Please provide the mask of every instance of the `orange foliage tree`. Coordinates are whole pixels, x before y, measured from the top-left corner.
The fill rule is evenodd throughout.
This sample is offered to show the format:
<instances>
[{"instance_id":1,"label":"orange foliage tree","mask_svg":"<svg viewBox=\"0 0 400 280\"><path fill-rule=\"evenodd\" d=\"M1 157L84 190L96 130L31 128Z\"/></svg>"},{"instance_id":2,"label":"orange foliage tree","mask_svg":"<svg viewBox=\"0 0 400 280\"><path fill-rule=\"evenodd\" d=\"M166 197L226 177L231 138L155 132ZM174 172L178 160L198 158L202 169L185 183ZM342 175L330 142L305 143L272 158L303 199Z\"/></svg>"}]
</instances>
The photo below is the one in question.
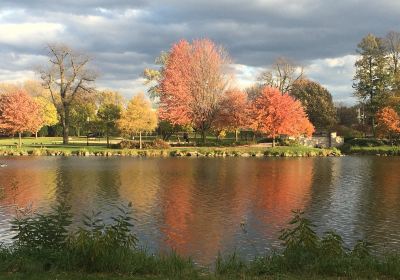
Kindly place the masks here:
<instances>
[{"instance_id":1,"label":"orange foliage tree","mask_svg":"<svg viewBox=\"0 0 400 280\"><path fill-rule=\"evenodd\" d=\"M19 137L19 148L22 144L21 134L24 132L28 132L35 133L42 124L43 122L40 114L40 110L39 105L35 102L33 98L26 93L26 91L20 90L16 90L0 95L0 130L4 133L10 134L14 135L14 134L18 133Z\"/></svg>"},{"instance_id":2,"label":"orange foliage tree","mask_svg":"<svg viewBox=\"0 0 400 280\"><path fill-rule=\"evenodd\" d=\"M228 61L227 56L222 48L216 45L210 40L205 39L203 40L196 40L191 43L183 40L173 45L166 63L161 84L159 107L159 113L160 119L169 121L173 124L184 125L191 125L195 130L200 132L204 142L206 132L210 129L217 115L219 109L219 105L229 82L229 76L226 72Z\"/></svg>"},{"instance_id":3,"label":"orange foliage tree","mask_svg":"<svg viewBox=\"0 0 400 280\"><path fill-rule=\"evenodd\" d=\"M382 136L389 136L389 140L390 139L394 136L400 133L400 118L396 111L393 109L389 107L385 107L378 111L376 115L376 119L378 124L377 130L379 135Z\"/></svg>"},{"instance_id":4,"label":"orange foliage tree","mask_svg":"<svg viewBox=\"0 0 400 280\"><path fill-rule=\"evenodd\" d=\"M225 95L221 101L219 111L216 118L212 128L216 131L226 130L235 132L235 141L238 142L238 133L241 128L245 128L248 124L248 116L246 111L247 105L247 94L239 90L236 89L227 91Z\"/></svg>"},{"instance_id":5,"label":"orange foliage tree","mask_svg":"<svg viewBox=\"0 0 400 280\"><path fill-rule=\"evenodd\" d=\"M308 119L306 114L300 102L288 95L283 95L277 88L265 87L257 98L250 104L249 109L250 127L256 131L264 133L273 138L273 146L275 146L275 138L280 135L299 136L304 135L311 136L315 129Z\"/></svg>"}]
</instances>

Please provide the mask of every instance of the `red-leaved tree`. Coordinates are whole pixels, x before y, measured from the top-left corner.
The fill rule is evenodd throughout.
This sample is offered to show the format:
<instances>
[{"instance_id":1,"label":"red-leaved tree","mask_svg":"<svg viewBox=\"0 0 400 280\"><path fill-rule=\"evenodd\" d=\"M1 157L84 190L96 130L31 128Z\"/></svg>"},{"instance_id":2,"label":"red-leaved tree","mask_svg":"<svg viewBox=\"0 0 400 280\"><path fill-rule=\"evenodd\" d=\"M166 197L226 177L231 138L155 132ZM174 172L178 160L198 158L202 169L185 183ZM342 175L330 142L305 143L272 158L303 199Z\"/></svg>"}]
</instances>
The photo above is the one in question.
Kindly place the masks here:
<instances>
[{"instance_id":1,"label":"red-leaved tree","mask_svg":"<svg viewBox=\"0 0 400 280\"><path fill-rule=\"evenodd\" d=\"M11 91L4 94L0 95L0 131L7 134L14 135L18 133L19 137L19 148L22 144L21 134L24 132L28 132L35 133L41 125L42 123L39 106L32 97L22 90L14 90L16 91Z\"/></svg>"},{"instance_id":2,"label":"red-leaved tree","mask_svg":"<svg viewBox=\"0 0 400 280\"><path fill-rule=\"evenodd\" d=\"M257 98L250 104L249 109L250 127L254 130L264 133L273 138L273 146L275 146L275 138L280 135L299 136L303 135L307 136L311 136L315 129L308 119L306 114L300 102L295 100L289 95L283 95L277 88L265 87Z\"/></svg>"},{"instance_id":3,"label":"red-leaved tree","mask_svg":"<svg viewBox=\"0 0 400 280\"><path fill-rule=\"evenodd\" d=\"M247 94L239 90L235 89L226 92L220 104L218 113L214 123L213 124L213 130L218 131L226 130L235 132L235 141L238 142L238 133L241 128L247 127L249 123L248 119L248 115L246 111L247 105Z\"/></svg>"},{"instance_id":4,"label":"red-leaved tree","mask_svg":"<svg viewBox=\"0 0 400 280\"><path fill-rule=\"evenodd\" d=\"M400 118L396 111L393 109L389 107L385 107L383 108L377 112L376 117L377 122L378 126L377 129L379 136L383 137L388 136L390 140L391 138L395 136L399 134L400 134Z\"/></svg>"},{"instance_id":5,"label":"red-leaved tree","mask_svg":"<svg viewBox=\"0 0 400 280\"><path fill-rule=\"evenodd\" d=\"M169 121L173 124L186 125L191 125L196 131L200 132L204 142L206 132L210 129L217 115L221 101L230 79L227 73L228 65L229 60L223 49L207 39L196 40L191 43L182 40L173 45L166 63L161 82L159 115L160 119Z\"/></svg>"}]
</instances>

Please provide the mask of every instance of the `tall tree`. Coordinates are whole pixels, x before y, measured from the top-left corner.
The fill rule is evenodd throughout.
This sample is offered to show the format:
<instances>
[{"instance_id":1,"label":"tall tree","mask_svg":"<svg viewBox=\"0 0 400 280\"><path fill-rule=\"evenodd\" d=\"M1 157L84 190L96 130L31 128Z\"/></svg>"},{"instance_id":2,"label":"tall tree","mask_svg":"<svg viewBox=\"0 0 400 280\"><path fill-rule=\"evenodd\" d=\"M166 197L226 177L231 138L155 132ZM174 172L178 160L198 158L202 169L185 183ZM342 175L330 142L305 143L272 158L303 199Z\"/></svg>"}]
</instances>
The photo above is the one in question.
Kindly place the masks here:
<instances>
[{"instance_id":1,"label":"tall tree","mask_svg":"<svg viewBox=\"0 0 400 280\"><path fill-rule=\"evenodd\" d=\"M219 111L216 119L213 125L214 129L219 131L226 130L235 132L235 141L238 142L238 133L241 128L245 128L248 124L248 116L246 111L247 105L247 94L239 90L236 89L227 91L224 97L221 102Z\"/></svg>"},{"instance_id":2,"label":"tall tree","mask_svg":"<svg viewBox=\"0 0 400 280\"><path fill-rule=\"evenodd\" d=\"M314 126L319 129L328 130L336 123L336 109L333 103L332 96L329 91L318 83L307 79L301 79L294 83L290 94L296 99L301 102L307 114L309 119Z\"/></svg>"},{"instance_id":3,"label":"tall tree","mask_svg":"<svg viewBox=\"0 0 400 280\"><path fill-rule=\"evenodd\" d=\"M41 122L41 118L39 106L25 91L21 90L18 90L9 92L0 95L0 131L13 135L18 133L19 138L19 142L18 146L21 147L22 143L22 138L21 136L23 132L29 132L33 133L38 130L38 126Z\"/></svg>"},{"instance_id":4,"label":"tall tree","mask_svg":"<svg viewBox=\"0 0 400 280\"><path fill-rule=\"evenodd\" d=\"M366 106L373 133L375 136L375 117L376 113L382 106L389 95L390 85L390 72L388 66L388 59L386 55L384 40L371 34L367 34L358 45L357 51L360 55L360 58L355 62L356 72L354 78L353 87L355 90L355 94Z\"/></svg>"},{"instance_id":5,"label":"tall tree","mask_svg":"<svg viewBox=\"0 0 400 280\"><path fill-rule=\"evenodd\" d=\"M284 94L290 92L294 83L299 80L303 78L304 74L304 68L291 60L284 57L280 57L275 60L270 69L262 72L258 78L258 81L262 88L267 86L274 87L278 88L279 91Z\"/></svg>"},{"instance_id":6,"label":"tall tree","mask_svg":"<svg viewBox=\"0 0 400 280\"><path fill-rule=\"evenodd\" d=\"M190 125L197 131L201 133L203 142L205 142L206 133L211 127L218 113L220 102L228 86L231 77L227 71L229 60L226 53L222 47L216 45L211 41L207 39L196 40L191 43L183 40L173 45L166 64L161 82L159 115L162 120L168 120L173 124L186 125Z\"/></svg>"},{"instance_id":7,"label":"tall tree","mask_svg":"<svg viewBox=\"0 0 400 280\"><path fill-rule=\"evenodd\" d=\"M392 89L395 93L400 94L400 73L399 69L400 57L400 32L390 31L386 36L384 40L384 41L386 48L387 53L389 57L389 65L393 80L392 83Z\"/></svg>"},{"instance_id":8,"label":"tall tree","mask_svg":"<svg viewBox=\"0 0 400 280\"><path fill-rule=\"evenodd\" d=\"M308 119L306 114L300 102L289 95L283 95L277 88L269 87L265 87L261 93L251 104L249 109L250 127L255 130L266 134L273 138L273 146L275 146L275 140L279 135L300 136L302 135L311 136L315 129Z\"/></svg>"},{"instance_id":9,"label":"tall tree","mask_svg":"<svg viewBox=\"0 0 400 280\"><path fill-rule=\"evenodd\" d=\"M142 132L148 132L153 131L157 126L157 117L156 112L152 109L149 101L145 99L144 94L140 94L133 97L128 104L126 110L123 110L121 117L118 121L118 126L122 132L131 135L134 133L139 133L139 140L140 150L142 147Z\"/></svg>"},{"instance_id":10,"label":"tall tree","mask_svg":"<svg viewBox=\"0 0 400 280\"><path fill-rule=\"evenodd\" d=\"M95 80L95 76L93 72L89 70L88 65L90 60L88 56L77 52L65 45L48 45L49 57L49 65L47 68L40 70L41 77L46 88L50 91L53 103L57 109L63 129L63 143L68 145L69 139L70 113L71 109L71 105L75 98L78 92L91 92L92 88L90 87L91 83Z\"/></svg>"}]
</instances>

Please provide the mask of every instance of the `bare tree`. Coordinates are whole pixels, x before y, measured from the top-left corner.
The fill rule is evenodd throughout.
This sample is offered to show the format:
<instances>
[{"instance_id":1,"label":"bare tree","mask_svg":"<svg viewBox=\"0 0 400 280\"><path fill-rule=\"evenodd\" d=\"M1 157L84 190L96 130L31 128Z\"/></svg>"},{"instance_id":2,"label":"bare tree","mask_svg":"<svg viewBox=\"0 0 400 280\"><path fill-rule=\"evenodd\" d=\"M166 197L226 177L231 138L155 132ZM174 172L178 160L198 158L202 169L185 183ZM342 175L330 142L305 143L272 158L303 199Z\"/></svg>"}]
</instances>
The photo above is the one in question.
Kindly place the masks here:
<instances>
[{"instance_id":1,"label":"bare tree","mask_svg":"<svg viewBox=\"0 0 400 280\"><path fill-rule=\"evenodd\" d=\"M75 52L67 46L62 44L50 44L47 46L49 53L49 64L47 68L42 69L39 71L43 82L44 87L50 91L52 100L58 112L63 129L63 144L68 144L69 140L70 110L71 104L78 92L92 92L93 88L90 86L95 79L95 75L93 71L89 70L88 66L90 59L87 55Z\"/></svg>"},{"instance_id":2,"label":"bare tree","mask_svg":"<svg viewBox=\"0 0 400 280\"><path fill-rule=\"evenodd\" d=\"M303 78L304 76L304 68L287 58L283 57L280 57L276 59L271 68L261 73L258 79L259 84L263 86L269 86L278 88L282 93L288 93L291 91L293 83Z\"/></svg>"}]
</instances>

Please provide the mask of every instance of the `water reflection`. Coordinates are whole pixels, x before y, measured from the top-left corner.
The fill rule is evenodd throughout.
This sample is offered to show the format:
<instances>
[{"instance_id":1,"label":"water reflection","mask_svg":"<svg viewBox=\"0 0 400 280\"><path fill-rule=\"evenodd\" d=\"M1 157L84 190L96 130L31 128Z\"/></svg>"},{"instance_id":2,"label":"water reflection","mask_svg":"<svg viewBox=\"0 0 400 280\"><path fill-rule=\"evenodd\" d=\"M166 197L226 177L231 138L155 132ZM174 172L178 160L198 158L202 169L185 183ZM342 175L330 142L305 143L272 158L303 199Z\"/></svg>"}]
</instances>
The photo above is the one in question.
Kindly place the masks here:
<instances>
[{"instance_id":1,"label":"water reflection","mask_svg":"<svg viewBox=\"0 0 400 280\"><path fill-rule=\"evenodd\" d=\"M400 166L400 160L396 158L356 157L334 158L246 159L242 158L210 159L171 158L165 159L103 158L24 158L8 158L8 167L0 170L0 184L5 196L0 202L0 233L4 241L10 237L6 230L13 212L12 204L22 208L32 203L35 209L46 209L57 201L65 200L71 205L73 213L79 218L95 209L103 211L103 215L106 219L120 203L132 202L136 221L135 230L143 245L151 251L168 251L172 249L183 255L192 256L199 263L208 264L214 261L219 252L226 253L236 251L245 256L251 257L279 245L278 235L291 216L291 209L305 209L321 233L328 229L335 229L344 235L346 243L350 245L360 238L368 238L382 248L387 242L399 248L400 174L396 171ZM245 225L246 233L242 229L241 224Z\"/></svg>"}]
</instances>

